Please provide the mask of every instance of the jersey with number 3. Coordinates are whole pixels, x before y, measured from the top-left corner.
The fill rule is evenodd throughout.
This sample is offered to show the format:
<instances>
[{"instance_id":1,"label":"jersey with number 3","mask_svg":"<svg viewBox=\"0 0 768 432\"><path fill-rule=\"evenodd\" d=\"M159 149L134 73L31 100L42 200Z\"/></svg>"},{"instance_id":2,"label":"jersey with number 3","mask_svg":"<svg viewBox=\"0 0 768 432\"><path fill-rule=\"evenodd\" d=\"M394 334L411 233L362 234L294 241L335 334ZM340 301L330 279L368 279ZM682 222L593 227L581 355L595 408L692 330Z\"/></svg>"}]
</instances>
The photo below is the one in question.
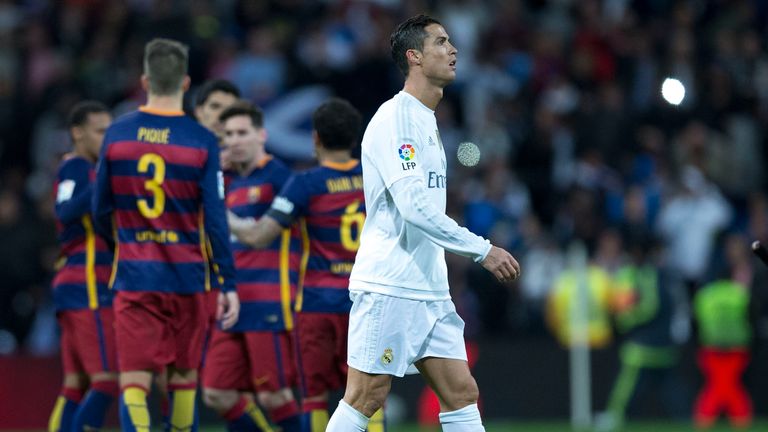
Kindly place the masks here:
<instances>
[{"instance_id":1,"label":"jersey with number 3","mask_svg":"<svg viewBox=\"0 0 768 432\"><path fill-rule=\"evenodd\" d=\"M234 290L234 266L229 244L225 212L223 178L219 165L217 138L212 133L181 112L164 112L143 108L117 119L107 130L98 165L93 210L100 227L103 231L111 216L116 243L115 262L112 278L113 287L118 290L166 292L188 294L209 290L211 285L211 267L206 249L206 233L210 240L214 264L223 278L223 291Z\"/></svg>"},{"instance_id":2,"label":"jersey with number 3","mask_svg":"<svg viewBox=\"0 0 768 432\"><path fill-rule=\"evenodd\" d=\"M302 266L304 275L296 306L297 310L303 312L348 313L351 307L348 290L349 276L360 241L360 235L365 219L365 207L363 191L362 168L358 160L353 160L348 163L324 163L320 166L295 175L287 182L273 202L267 214L276 220L284 227L289 227L296 219L300 220L302 239L306 254Z\"/></svg>"}]
</instances>

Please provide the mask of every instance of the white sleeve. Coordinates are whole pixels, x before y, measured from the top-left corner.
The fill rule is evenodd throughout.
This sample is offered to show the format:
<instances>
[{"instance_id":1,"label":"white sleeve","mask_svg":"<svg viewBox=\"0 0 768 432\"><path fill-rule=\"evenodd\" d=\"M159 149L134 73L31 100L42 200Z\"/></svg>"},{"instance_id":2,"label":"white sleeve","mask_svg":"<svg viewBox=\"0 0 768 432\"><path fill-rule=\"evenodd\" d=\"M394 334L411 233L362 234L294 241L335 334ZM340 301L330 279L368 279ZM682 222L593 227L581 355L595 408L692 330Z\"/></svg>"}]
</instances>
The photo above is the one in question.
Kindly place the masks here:
<instances>
[{"instance_id":1,"label":"white sleeve","mask_svg":"<svg viewBox=\"0 0 768 432\"><path fill-rule=\"evenodd\" d=\"M473 258L475 262L480 262L485 259L491 248L490 242L482 237L474 234L467 229L458 225L454 220L436 208L430 201L425 191L426 187L422 177L398 180L388 189L399 212L407 223L416 227L433 242L450 252Z\"/></svg>"},{"instance_id":2,"label":"white sleeve","mask_svg":"<svg viewBox=\"0 0 768 432\"><path fill-rule=\"evenodd\" d=\"M381 123L373 133L384 138L377 140L369 146L364 146L363 152L377 169L386 188L402 178L411 177L423 177L423 172L419 161L421 156L421 148L419 134L406 118L399 121ZM390 128L394 130L385 130Z\"/></svg>"}]
</instances>

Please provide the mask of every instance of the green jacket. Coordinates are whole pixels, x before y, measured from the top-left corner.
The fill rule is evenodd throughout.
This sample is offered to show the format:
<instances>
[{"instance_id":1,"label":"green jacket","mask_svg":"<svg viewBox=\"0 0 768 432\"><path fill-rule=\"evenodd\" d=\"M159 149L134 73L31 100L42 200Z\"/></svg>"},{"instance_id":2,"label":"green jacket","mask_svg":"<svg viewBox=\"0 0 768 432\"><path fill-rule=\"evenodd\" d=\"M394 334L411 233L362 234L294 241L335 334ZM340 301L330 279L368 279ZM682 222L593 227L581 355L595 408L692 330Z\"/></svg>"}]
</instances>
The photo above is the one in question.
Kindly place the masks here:
<instances>
[{"instance_id":1,"label":"green jacket","mask_svg":"<svg viewBox=\"0 0 768 432\"><path fill-rule=\"evenodd\" d=\"M694 312L699 328L700 343L706 347L729 348L745 347L749 344L752 334L749 322L749 290L741 284L730 280L718 280L702 287L696 294L694 298Z\"/></svg>"}]
</instances>

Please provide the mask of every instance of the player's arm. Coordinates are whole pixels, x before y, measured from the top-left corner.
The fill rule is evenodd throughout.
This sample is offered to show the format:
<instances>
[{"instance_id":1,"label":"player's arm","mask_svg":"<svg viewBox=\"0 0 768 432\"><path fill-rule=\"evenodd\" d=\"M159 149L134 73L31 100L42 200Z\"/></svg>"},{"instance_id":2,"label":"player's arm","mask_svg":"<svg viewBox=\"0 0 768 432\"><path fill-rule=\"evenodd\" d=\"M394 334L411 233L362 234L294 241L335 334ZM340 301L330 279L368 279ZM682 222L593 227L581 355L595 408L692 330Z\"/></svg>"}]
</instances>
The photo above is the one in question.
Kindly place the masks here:
<instances>
[{"instance_id":1,"label":"player's arm","mask_svg":"<svg viewBox=\"0 0 768 432\"><path fill-rule=\"evenodd\" d=\"M58 218L63 224L67 224L76 221L91 211L91 201L93 188L89 179L89 167L87 161L80 159L75 159L65 163L59 171L59 181L56 196L55 212Z\"/></svg>"},{"instance_id":2,"label":"player's arm","mask_svg":"<svg viewBox=\"0 0 768 432\"><path fill-rule=\"evenodd\" d=\"M422 231L430 240L449 251L461 255L470 257L490 271L501 281L511 280L519 276L519 264L508 252L493 246L488 241L459 225L430 202L419 157L425 147L417 143L425 141L419 138L418 128L409 122L398 123L395 135L391 141L363 149L363 154L377 170L398 210L407 223ZM409 154L406 161L401 150L411 146L415 147L415 154ZM388 130L381 133L392 133Z\"/></svg>"},{"instance_id":3,"label":"player's arm","mask_svg":"<svg viewBox=\"0 0 768 432\"><path fill-rule=\"evenodd\" d=\"M242 218L228 210L227 217L231 233L242 243L256 249L263 249L270 245L280 234L284 228L280 224L278 221L266 214L257 220L251 217L246 218Z\"/></svg>"},{"instance_id":4,"label":"player's arm","mask_svg":"<svg viewBox=\"0 0 768 432\"><path fill-rule=\"evenodd\" d=\"M93 185L93 192L92 196L91 209L93 216L93 222L95 231L105 239L112 239L113 236L111 222L111 214L113 210L113 201L110 181L109 164L107 157L110 143L109 136L110 134L108 129L102 145L96 167L96 179Z\"/></svg>"},{"instance_id":5,"label":"player's arm","mask_svg":"<svg viewBox=\"0 0 768 432\"><path fill-rule=\"evenodd\" d=\"M503 249L494 246L487 240L458 225L454 220L437 209L429 200L423 178L419 177L407 177L394 182L388 190L399 212L407 223L417 228L433 242L450 252L472 258L492 273L502 282L513 280L519 276L520 270L519 265L512 255Z\"/></svg>"},{"instance_id":6,"label":"player's arm","mask_svg":"<svg viewBox=\"0 0 768 432\"><path fill-rule=\"evenodd\" d=\"M278 196L274 199L270 208L258 221L251 218L241 218L228 210L227 214L230 230L241 242L253 248L260 249L267 247L277 238L284 229L290 227L299 216L303 210L306 199L306 189L301 186L302 182L297 176L293 176L287 182Z\"/></svg>"},{"instance_id":7,"label":"player's arm","mask_svg":"<svg viewBox=\"0 0 768 432\"><path fill-rule=\"evenodd\" d=\"M208 157L204 170L204 174L200 185L201 189L204 227L209 239L213 255L212 259L219 269L219 276L223 277L222 292L219 298L219 306L216 317L221 320L222 327L226 329L231 327L237 322L240 306L234 282L235 276L234 262L229 245L229 233L227 225L224 198L224 185L223 174L220 170L219 164L218 147L215 137L211 134L208 149Z\"/></svg>"}]
</instances>

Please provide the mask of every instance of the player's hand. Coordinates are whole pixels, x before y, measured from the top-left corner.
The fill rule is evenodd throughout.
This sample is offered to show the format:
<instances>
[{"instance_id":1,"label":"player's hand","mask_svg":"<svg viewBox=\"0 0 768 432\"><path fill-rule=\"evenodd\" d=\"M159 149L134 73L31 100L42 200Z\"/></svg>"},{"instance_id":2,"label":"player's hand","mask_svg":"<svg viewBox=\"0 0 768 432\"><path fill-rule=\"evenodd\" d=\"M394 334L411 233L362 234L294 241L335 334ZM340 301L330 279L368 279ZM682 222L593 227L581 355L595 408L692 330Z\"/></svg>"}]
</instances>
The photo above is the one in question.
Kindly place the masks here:
<instances>
[{"instance_id":1,"label":"player's hand","mask_svg":"<svg viewBox=\"0 0 768 432\"><path fill-rule=\"evenodd\" d=\"M255 225L255 219L251 217L241 218L231 211L227 209L227 219L230 230L232 234L239 238L243 236L244 233Z\"/></svg>"},{"instance_id":2,"label":"player's hand","mask_svg":"<svg viewBox=\"0 0 768 432\"><path fill-rule=\"evenodd\" d=\"M520 275L520 266L516 259L511 254L505 250L495 246L492 247L485 259L480 263L484 268L490 272L501 282L509 282L517 279Z\"/></svg>"},{"instance_id":3,"label":"player's hand","mask_svg":"<svg viewBox=\"0 0 768 432\"><path fill-rule=\"evenodd\" d=\"M226 330L235 325L239 317L240 305L239 298L236 291L225 292L219 292L216 317L221 323L222 329Z\"/></svg>"}]
</instances>

